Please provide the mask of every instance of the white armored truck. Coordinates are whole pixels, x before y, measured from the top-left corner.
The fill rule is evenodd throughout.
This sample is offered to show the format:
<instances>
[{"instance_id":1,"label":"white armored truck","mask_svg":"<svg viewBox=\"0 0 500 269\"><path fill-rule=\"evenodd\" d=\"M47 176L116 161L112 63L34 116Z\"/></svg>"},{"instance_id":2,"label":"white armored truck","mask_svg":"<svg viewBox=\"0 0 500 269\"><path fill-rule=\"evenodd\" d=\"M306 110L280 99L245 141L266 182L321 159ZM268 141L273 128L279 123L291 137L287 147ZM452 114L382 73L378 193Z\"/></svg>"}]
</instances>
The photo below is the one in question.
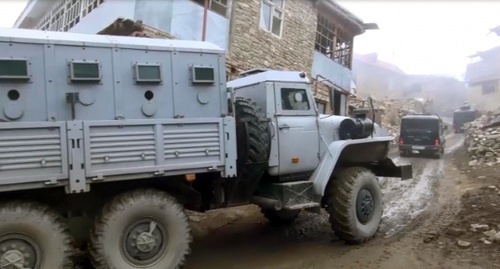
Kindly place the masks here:
<instances>
[{"instance_id":1,"label":"white armored truck","mask_svg":"<svg viewBox=\"0 0 500 269\"><path fill-rule=\"evenodd\" d=\"M353 118L319 114L310 89L311 83L303 72L271 70L249 74L226 84L225 52L216 46L203 42L94 35L0 28L0 269L72 269L75 249L86 248L95 267L99 269L147 268L152 269L178 268L184 263L191 240L188 218L184 210L203 211L251 203L257 204L270 222L280 224L292 222L303 208L317 213L321 207L328 211L333 229L337 235L348 242L361 243L373 237L378 229L382 213L382 198L377 176L411 178L411 166L396 166L387 156L392 137L382 135L381 130L361 110Z\"/></svg>"}]
</instances>

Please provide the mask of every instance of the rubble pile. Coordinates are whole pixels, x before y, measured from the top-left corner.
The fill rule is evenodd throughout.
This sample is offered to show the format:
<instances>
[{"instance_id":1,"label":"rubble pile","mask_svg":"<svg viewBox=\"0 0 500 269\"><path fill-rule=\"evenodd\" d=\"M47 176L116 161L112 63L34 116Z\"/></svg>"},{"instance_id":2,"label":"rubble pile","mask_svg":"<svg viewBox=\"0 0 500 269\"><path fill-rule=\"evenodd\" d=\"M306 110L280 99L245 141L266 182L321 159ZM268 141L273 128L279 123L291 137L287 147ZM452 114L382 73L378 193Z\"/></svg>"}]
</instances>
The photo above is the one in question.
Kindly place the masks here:
<instances>
[{"instance_id":1,"label":"rubble pile","mask_svg":"<svg viewBox=\"0 0 500 269\"><path fill-rule=\"evenodd\" d=\"M465 134L465 142L470 158L469 166L473 167L480 166L489 166L500 165L500 115L494 115L496 116L491 115L483 115L474 121L464 125L466 129Z\"/></svg>"},{"instance_id":2,"label":"rubble pile","mask_svg":"<svg viewBox=\"0 0 500 269\"><path fill-rule=\"evenodd\" d=\"M403 109L403 101L398 99L391 99L377 100L373 99L373 105L375 110L380 116L380 120L381 126L389 132L392 136L397 137L399 136L400 124L401 118L411 112ZM371 108L368 100L355 97L351 97L349 100L349 106L355 108Z\"/></svg>"}]
</instances>

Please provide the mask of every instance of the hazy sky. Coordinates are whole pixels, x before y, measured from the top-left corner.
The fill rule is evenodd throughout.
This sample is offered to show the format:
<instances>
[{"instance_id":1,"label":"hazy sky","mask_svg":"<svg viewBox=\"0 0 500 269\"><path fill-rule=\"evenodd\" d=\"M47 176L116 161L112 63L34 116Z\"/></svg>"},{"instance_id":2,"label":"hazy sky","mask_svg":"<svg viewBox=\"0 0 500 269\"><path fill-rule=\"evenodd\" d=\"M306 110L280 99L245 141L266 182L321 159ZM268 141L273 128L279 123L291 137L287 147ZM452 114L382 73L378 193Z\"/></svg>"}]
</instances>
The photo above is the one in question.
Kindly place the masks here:
<instances>
[{"instance_id":1,"label":"hazy sky","mask_svg":"<svg viewBox=\"0 0 500 269\"><path fill-rule=\"evenodd\" d=\"M429 0L411 1L406 0L398 1L394 0L390 1L338 0L338 2L366 22L375 22L379 25L380 30L369 31L355 39L355 52L360 53L378 52L380 59L394 63L408 73L429 74L444 74L458 76L464 73L465 67L469 60L467 56L479 50L486 49L500 44L500 38L492 34L487 35L490 28L500 25L500 1L476 1L472 0L452 1L433 1ZM11 27L26 4L27 0L0 0L0 27Z\"/></svg>"},{"instance_id":2,"label":"hazy sky","mask_svg":"<svg viewBox=\"0 0 500 269\"><path fill-rule=\"evenodd\" d=\"M385 1L339 0L338 2L366 22L376 22L379 26L380 30L369 31L355 39L354 50L358 53L378 52L380 58L389 62L393 62L408 73L431 74L444 74L458 76L464 73L466 64L471 61L466 57L480 50L486 49L500 44L500 38L493 34L487 35L490 29L500 24L500 1L476 1L472 0L452 1L432 1L428 0L412 1Z\"/></svg>"}]
</instances>

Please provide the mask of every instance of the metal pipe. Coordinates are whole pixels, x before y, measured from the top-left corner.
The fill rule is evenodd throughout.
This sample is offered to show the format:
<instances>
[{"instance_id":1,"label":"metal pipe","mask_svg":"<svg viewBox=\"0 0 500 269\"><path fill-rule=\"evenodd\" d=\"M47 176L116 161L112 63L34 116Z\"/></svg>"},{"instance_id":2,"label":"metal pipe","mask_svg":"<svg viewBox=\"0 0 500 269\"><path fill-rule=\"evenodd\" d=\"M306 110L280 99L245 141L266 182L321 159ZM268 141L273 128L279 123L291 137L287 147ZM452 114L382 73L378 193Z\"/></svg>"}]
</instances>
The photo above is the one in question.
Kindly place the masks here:
<instances>
[{"instance_id":1,"label":"metal pipe","mask_svg":"<svg viewBox=\"0 0 500 269\"><path fill-rule=\"evenodd\" d=\"M202 34L202 41L205 41L206 37L207 18L208 14L208 8L209 0L204 0L204 12L203 17Z\"/></svg>"},{"instance_id":2,"label":"metal pipe","mask_svg":"<svg viewBox=\"0 0 500 269\"><path fill-rule=\"evenodd\" d=\"M228 34L227 53L228 57L231 57L232 53L233 43L234 37L235 17L235 13L236 7L234 6L238 3L235 2L238 0L229 0L228 3L228 8L230 9L229 14L229 29Z\"/></svg>"},{"instance_id":3,"label":"metal pipe","mask_svg":"<svg viewBox=\"0 0 500 269\"><path fill-rule=\"evenodd\" d=\"M271 208L275 210L281 210L282 208L281 202L277 200L265 197L259 196L253 196L251 200L251 202L257 205L261 206L265 208Z\"/></svg>"},{"instance_id":4,"label":"metal pipe","mask_svg":"<svg viewBox=\"0 0 500 269\"><path fill-rule=\"evenodd\" d=\"M313 84L314 88L314 92L316 95L318 91L317 86L317 84L321 82L327 86L329 86L324 83L324 81L330 82L333 86L334 87L338 89L346 95L351 95L351 93L350 92L343 89L336 84L330 79L328 79L318 74L317 74L315 78L315 82ZM321 77L321 81L320 79Z\"/></svg>"}]
</instances>

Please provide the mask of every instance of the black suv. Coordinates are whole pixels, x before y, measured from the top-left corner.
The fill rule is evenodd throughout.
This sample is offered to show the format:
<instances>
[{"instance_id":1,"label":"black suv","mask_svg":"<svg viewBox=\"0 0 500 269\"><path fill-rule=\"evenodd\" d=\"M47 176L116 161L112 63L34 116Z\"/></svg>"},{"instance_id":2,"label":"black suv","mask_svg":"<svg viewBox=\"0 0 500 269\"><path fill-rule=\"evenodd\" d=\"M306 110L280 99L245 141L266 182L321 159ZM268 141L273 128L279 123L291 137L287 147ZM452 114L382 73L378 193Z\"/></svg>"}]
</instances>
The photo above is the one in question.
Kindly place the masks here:
<instances>
[{"instance_id":1,"label":"black suv","mask_svg":"<svg viewBox=\"0 0 500 269\"><path fill-rule=\"evenodd\" d=\"M418 114L416 115L408 115L403 117L401 121L401 125L399 143L399 150L400 156L404 157L416 154L421 155L431 155L436 158L440 158L444 152L444 149L446 140L443 132L448 128L443 123L442 119L437 115L425 114Z\"/></svg>"}]
</instances>

